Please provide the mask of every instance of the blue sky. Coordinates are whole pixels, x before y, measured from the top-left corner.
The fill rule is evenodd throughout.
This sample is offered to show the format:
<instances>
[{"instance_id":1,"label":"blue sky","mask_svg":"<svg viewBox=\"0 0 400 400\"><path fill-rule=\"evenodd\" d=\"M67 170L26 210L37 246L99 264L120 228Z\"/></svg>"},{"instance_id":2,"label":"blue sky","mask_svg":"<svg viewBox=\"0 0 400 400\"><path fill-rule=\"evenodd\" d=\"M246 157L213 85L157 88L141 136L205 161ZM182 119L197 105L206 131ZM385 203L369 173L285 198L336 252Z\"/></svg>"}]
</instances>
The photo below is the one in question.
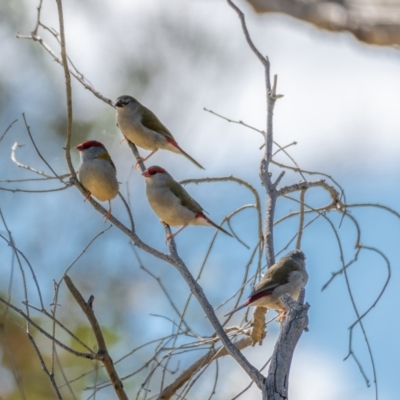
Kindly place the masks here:
<instances>
[{"instance_id":1,"label":"blue sky","mask_svg":"<svg viewBox=\"0 0 400 400\"><path fill-rule=\"evenodd\" d=\"M263 194L258 175L262 138L258 133L227 122L204 111L204 107L235 120L241 120L259 129L265 128L265 94L263 69L246 44L236 14L222 1L135 1L103 1L64 4L68 53L78 68L103 95L114 100L121 94L132 94L154 111L175 136L184 149L207 168L204 173L183 158L167 152L158 152L151 161L167 168L176 179L234 175L247 180ZM275 140L282 145L296 141L289 151L302 168L331 174L345 189L348 203L381 203L398 210L400 191L396 181L399 173L400 79L398 50L363 45L348 34L332 34L281 15L255 15L245 3L237 2L245 13L250 33L259 50L270 58L272 74L278 74L278 92L285 96L276 103L274 118ZM307 300L310 304L310 331L302 336L296 351L291 372L291 398L295 400L374 399L374 388L367 388L353 360L342 362L348 351L348 327L356 320L342 276L338 276L328 289L321 293L321 287L341 265L338 251L331 229L321 220L306 230L303 243L310 279L307 288ZM3 28L0 32L2 52L10 55L0 67L9 95L1 114L1 133L15 117L20 120L0 144L2 179L29 176L9 161L10 146L16 141L29 143L20 115L24 111L43 153L60 174L67 171L63 156L62 123L65 117L64 79L62 69L47 57L42 60L33 57L44 50L33 42L15 39L14 32ZM65 269L95 234L108 226L73 187L58 193L29 195L0 192L2 210L17 242L35 267L47 304L52 300L52 279L59 279ZM122 344L129 343L129 335L163 335L171 330L170 324L148 314L174 315L154 282L139 268L126 238L113 227L95 243L71 271L80 277L108 277L98 286L115 284L115 295L126 299L120 306L125 316ZM396 253L399 235L400 221L382 210L352 209L350 213L359 219L363 231L361 243L383 250L392 263L392 279L382 299L365 321L377 368L380 400L398 399L397 379L399 346L399 325L395 307L399 281ZM122 193L128 186L138 234L151 244L165 252L164 232L146 201L143 179L137 171L131 172L132 156L116 127L114 111L74 81L74 144L79 143L83 130L90 129L90 136L105 143L116 164ZM226 237L220 237L200 282L215 307L237 290L249 252ZM365 311L378 295L385 278L385 265L377 255L363 251L358 263L348 271L359 310ZM244 189L229 184L188 185L190 192L217 222L241 205L254 201ZM197 272L214 230L191 227L178 236L177 242L180 253L190 269ZM187 294L183 281L172 268L141 253L144 264L161 277L182 307ZM247 243L254 245L256 238L254 212L247 211L234 220L233 225ZM272 349L279 328L273 324L262 348L245 350L245 355L257 365L262 365ZM296 230L297 220L277 226L275 250L279 252ZM346 220L338 231L345 242L345 257L350 258L355 244L354 226ZM365 343L356 328L354 347L370 379L372 374ZM23 6L29 18L15 22L18 33L31 32L35 19L35 9L29 0ZM205 334L212 332L193 301L189 319ZM31 146L18 150L21 162L43 169ZM42 19L51 26L58 27L54 4L45 2ZM226 360L231 378L245 386L248 378L232 361ZM327 199L320 190L307 192L307 201L316 206L325 204ZM277 218L296 208L296 204L283 200L278 202ZM123 221L127 221L123 205L117 198L113 203L114 214ZM0 259L6 276L9 272L9 254L3 253ZM112 325L114 310L105 307L104 319ZM288 173L281 184L289 184L301 178ZM220 389L225 396L230 396L230 386L222 383ZM13 289L17 300L19 278L15 277ZM79 167L78 154L73 154L74 166ZM98 296L99 305L106 306L108 301ZM332 216L335 226L339 226L340 216ZM38 183L28 183L24 188L36 188ZM217 314L221 316L230 308L229 304ZM96 287L95 282L88 282L88 291ZM54 48L57 44L42 33ZM124 348L116 346L115 353L122 353Z\"/></svg>"}]
</instances>

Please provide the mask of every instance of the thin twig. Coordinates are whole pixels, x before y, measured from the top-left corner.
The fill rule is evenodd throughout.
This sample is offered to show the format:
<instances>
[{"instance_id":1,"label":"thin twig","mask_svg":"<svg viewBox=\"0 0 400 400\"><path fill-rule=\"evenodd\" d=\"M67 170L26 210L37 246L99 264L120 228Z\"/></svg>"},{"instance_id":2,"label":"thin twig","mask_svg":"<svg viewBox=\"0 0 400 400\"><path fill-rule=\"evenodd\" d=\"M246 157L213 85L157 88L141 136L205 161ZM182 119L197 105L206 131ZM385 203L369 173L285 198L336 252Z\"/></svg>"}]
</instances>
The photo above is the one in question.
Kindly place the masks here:
<instances>
[{"instance_id":1,"label":"thin twig","mask_svg":"<svg viewBox=\"0 0 400 400\"><path fill-rule=\"evenodd\" d=\"M86 316L91 326L98 345L98 358L104 365L117 395L120 400L128 400L128 397L124 391L122 381L120 380L111 358L108 352L104 337L92 307L93 305L94 297L91 295L87 303L71 280L68 275L64 275L64 281L76 301Z\"/></svg>"}]
</instances>

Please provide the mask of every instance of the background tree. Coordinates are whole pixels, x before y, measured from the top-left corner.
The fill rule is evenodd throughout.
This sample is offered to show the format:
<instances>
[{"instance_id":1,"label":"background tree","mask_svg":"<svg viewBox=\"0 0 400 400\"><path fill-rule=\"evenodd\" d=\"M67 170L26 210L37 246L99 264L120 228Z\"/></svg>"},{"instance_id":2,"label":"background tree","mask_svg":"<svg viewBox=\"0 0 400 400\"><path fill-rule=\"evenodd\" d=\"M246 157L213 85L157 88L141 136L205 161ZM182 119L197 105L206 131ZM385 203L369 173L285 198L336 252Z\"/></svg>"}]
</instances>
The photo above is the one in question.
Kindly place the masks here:
<instances>
[{"instance_id":1,"label":"background tree","mask_svg":"<svg viewBox=\"0 0 400 400\"><path fill-rule=\"evenodd\" d=\"M338 0L334 1L326 0L315 0L307 2L299 0L248 0L257 12L281 12L304 21L311 23L320 28L333 31L350 32L358 39L369 44L384 45L400 45L400 31L399 27L400 17L400 3L395 0L377 0L373 2L362 0Z\"/></svg>"},{"instance_id":2,"label":"background tree","mask_svg":"<svg viewBox=\"0 0 400 400\"><path fill-rule=\"evenodd\" d=\"M22 194L17 197L11 194L2 196L2 210L5 206L7 212L2 213L5 215L4 224L12 225L11 230L19 250L18 241L23 241L23 253L28 255L41 287L46 306L52 302L54 303L52 281L55 277L57 283L69 264L72 268L70 271L75 282L82 280L78 285L82 293L95 295L95 308L101 310L102 329L109 347L113 344L112 355L115 362L119 353L121 357L127 353L127 349L133 349L151 339L157 340L164 332L165 340L155 342L152 347L148 346L140 351L136 351L131 358L127 358L116 365L121 376L128 375L134 371L133 365L145 365L146 369L138 371L140 375L135 375L126 380L125 387L129 393L139 390L141 383L146 382L144 388L140 390L140 396L151 396L160 391L159 386L161 381L165 388L186 366L192 366L195 361L201 359L198 354L193 354L193 351L179 354L179 352L170 353L176 346L183 346L182 350L196 350L200 354L208 354L216 344L208 323L204 320L199 321L199 314L203 315L196 302L188 302L189 305L185 320L182 318L182 309L186 303L187 289L182 284L177 291L177 277L164 263L155 264L153 258L147 258L146 253L139 253L141 260L138 264L150 270L152 275L141 274L136 265L132 265L132 260L137 260L130 245L115 233L115 228L98 237L97 234L103 232L105 228L99 215L88 210L87 204L80 203L82 198L75 189L53 194L51 197L47 194L41 196L39 200L32 201L32 193L27 201ZM117 82L110 80L110 82L100 84L103 93L103 86L111 85L115 97L125 92L129 93L143 90L142 96L152 98L151 91L143 89L146 77L151 77L150 86L158 89L154 96L163 104L163 109L170 111L167 115L176 115L180 119L175 128L181 130L181 123L187 131L193 130L193 118L190 114L182 116L183 109L180 104L176 107L176 101L171 101L171 95L165 96L164 93L174 93L174 99L178 99L179 103L185 103L184 99L190 99L193 104L203 102L211 96L206 92L196 91L199 97L193 96L193 91L190 90L185 91L185 85L182 82L176 87L176 81L170 81L160 95L158 83L164 81L163 71L149 71L143 58L152 59L151 65L156 68L160 65L160 60L167 60L167 50L160 39L177 44L177 49L184 50L175 54L180 54L181 63L178 67L175 62L171 64L174 67L167 71L173 76L182 80L183 72L187 70L188 60L197 64L204 62L198 76L202 76L205 82L209 80L204 79L210 60L216 60L217 66L224 62L226 67L233 65L234 56L229 61L220 50L230 46L228 43L216 43L215 41L202 52L198 52L198 45L195 38L200 37L192 32L198 19L197 15L191 20L187 16L185 20L189 22L190 30L183 36L174 30L174 25L162 11L158 23L166 27L163 35L158 35L151 43L160 43L160 52L147 49L150 40L148 30L146 32L143 43L147 46L140 46L137 42L134 53L132 52L132 43L123 48L125 50L111 62L116 71L121 72L121 68L138 78L132 82L132 88L127 90L125 84L132 81L126 80ZM107 147L113 149L110 151L121 155L120 164L117 165L121 182L130 182L126 185L129 201L132 206L136 227L155 246L162 249L164 233L156 222L156 220L150 212L145 214L146 206L141 178L129 171L132 164L132 155L128 151L127 147L118 145L119 139L115 139L114 112L110 110L109 115L104 112L104 104L99 108L101 111L92 111L93 95L80 89L79 86L73 88L75 109L74 137L76 132L76 143L88 136L99 135L99 129L102 141L107 142ZM25 68L21 78L27 79L28 85L25 87L29 99L29 91L33 91L32 100L24 110L25 97L17 96L19 93L11 90L9 104L14 104L20 111L25 111L28 114L29 107L33 104L34 116L29 118L29 125L39 124L36 120L50 119L51 121L46 121L46 128L37 133L35 128L33 137L44 157L58 173L65 170L61 147L63 146L65 132L65 110L61 68L49 66L47 68L33 69ZM258 267L266 267L258 245L260 235L256 218L252 219L243 213L239 223L240 215L231 221L234 230L239 232L241 239L254 246L253 248L257 257L254 261L249 253L252 253L235 244L234 247L230 246L232 242L222 242L221 248L215 247L204 268L200 269L202 278L199 281L205 289L208 297L215 306L243 285L243 266L249 263L249 274L257 273ZM234 132L235 127L226 124L226 122L213 120L212 125L222 124L214 127L219 129L212 132L210 136L198 134L194 142L193 139L195 135L188 136L194 149L202 148L202 143L207 144L208 165L217 172L218 166L226 166L234 153L236 163L232 163L222 176L237 172L243 176L245 169L249 169L248 179L262 194L263 191L259 184L257 176L259 160L254 157L254 149L260 145L259 136L249 136L246 133L245 140L249 147L248 149L243 143L243 131ZM338 262L337 242L330 240L323 242L324 253L318 256L315 237L322 237L320 230L320 220L324 219L323 215L313 222L308 229L308 243L306 232L303 240L303 248L308 256L310 276L312 273L314 278L319 272L324 275L323 280L326 281L330 271L335 269L333 265ZM101 388L98 380L104 377L102 368L95 361L90 364L79 363L79 367L86 371L92 371L92 374L81 377L80 372L77 371L76 358L69 357L67 353L56 354L62 358L59 364L69 380L72 378L68 373L71 372L74 377L80 378L73 382L70 392L67 385L62 386L63 396L78 395L81 388L90 384L96 388ZM181 389L185 393L190 390L191 395L204 398L207 390L214 392L214 379L207 379L207 377L216 377L213 368L221 368L220 371L229 371L230 378L234 379L234 374L246 378L241 369L228 358L210 364L210 368L202 369L199 380L195 374L193 380L187 381L187 385ZM226 199L226 193L222 191L219 194L212 191L212 198L207 186L190 187L191 193L196 193L196 198L204 196L204 200L200 201L208 209L207 204L212 199L212 206L220 210L221 219L225 215L227 207L232 212L250 201L254 202L253 194L249 194L247 199L235 186L227 186L236 195ZM69 328L85 342L89 342L91 347L96 347L94 336L85 318L77 312L72 315L67 305L68 296L63 286L56 302L63 305L57 311L60 321L67 320ZM193 236L183 236L187 242L178 242L178 249L182 248L182 256L193 269L200 264L198 260L202 258L202 254L207 251L208 243L204 242L203 236L211 233L193 231ZM334 337L347 335L344 328L341 333L338 327L341 321L346 320L348 303L341 295L339 299L336 291L333 291L334 308L341 309L339 324L335 318L333 329L329 327L330 320L326 318L317 318L322 321L320 326L335 333ZM86 65L87 62L89 72L85 72L85 76L89 76L91 68L88 61L88 47L94 52L94 47L82 42L85 39L90 41L90 35L78 35L79 21L75 15L69 14L72 10L65 10L65 19L68 27L68 18L71 17L73 21L73 31L79 39L80 45L76 47L82 49L82 54L77 54L79 60ZM266 355L271 354L271 348L275 342L277 330L272 324L271 331L264 342L262 355L259 349L245 349L245 355L257 360L257 356L260 355L259 363L260 367L266 362ZM277 226L277 248L285 247L292 234L288 235L288 231L295 233L298 228L298 221L292 218ZM18 133L25 141L28 137L22 119L1 138L3 141L2 151L7 154L15 140L15 129L20 123ZM49 76L54 73L57 78L54 81L55 91L54 102L47 100L43 107L38 107L38 94L35 89L44 86L49 93ZM7 362L7 373L14 370L15 382L20 383L17 396L22 396L23 388L27 388L26 375L23 380L19 379L21 367L13 361L12 351ZM32 146L28 152L25 149L14 148L14 155L18 161L21 154L25 165L36 166L39 160ZM9 286L13 288L11 292L13 303L19 305L18 299L24 299L22 280L18 274L18 282L16 285L14 278L4 283L5 291ZM217 397L223 398L230 394L233 398L241 388L226 385L220 380L216 383ZM357 254L352 247L356 243L359 248L360 241L356 233L344 248L344 256L346 262L352 259L352 254ZM371 365L367 361L368 353L361 348L356 354L361 359L361 365L367 378L372 377ZM191 334L194 330L196 339L185 339L177 326L185 322L192 329L185 333ZM288 208L299 208L296 203L281 203L277 209L277 217L285 215ZM106 7L101 11L88 4L88 12L91 16L95 10L112 16L112 12L121 15L122 9L107 9ZM324 197L316 192L312 201L316 201L310 206L319 207L322 203L330 205L329 197ZM265 93L259 98L259 101L251 102L252 107L262 115L265 102ZM165 296L160 289L159 282L165 287L167 292L170 293L172 303L158 300L158 295ZM71 259L74 259L90 242L89 238L96 238L95 242L89 246L83 255L75 264L71 265ZM40 300L35 297L35 287L30 284L27 287L30 304ZM115 41L103 40L101 53L115 48ZM337 148L331 142L329 151L338 159L337 154L341 154L341 164L346 160L347 166L352 164L344 158L342 152L333 151ZM221 291L221 282L226 282L228 276L232 280L232 287L229 293ZM373 304L377 296L363 297L363 311L368 309L371 303ZM339 232L346 239L350 231L348 226L349 220L345 219ZM40 236L26 235L27 226L41 228ZM323 143L329 140L329 134L322 137L319 143L317 137L311 142L320 150ZM38 182L24 182L23 190L37 190ZM37 396L42 399L45 395L30 387L27 391L29 398ZM217 101L218 96L213 96L215 104L211 104L211 109L220 111L219 105L227 106L226 102ZM309 300L314 307L317 306L318 317L327 315L329 300L324 305L321 314L318 313L318 304ZM40 346L44 360L48 365L51 365L51 350L48 353ZM21 188L21 182L6 182L4 189ZM312 168L321 161L315 151L312 152L313 161L308 162ZM362 265L376 264L380 257L368 257ZM238 137L238 140L232 140L232 143L226 141L227 129ZM313 335L311 338L313 345L306 354L309 361L312 347L315 350L317 337ZM4 246L10 242L10 232L5 228L4 230ZM390 250L390 241L376 236L375 241L381 246L383 240ZM220 317L234 306L229 302L224 309L218 310ZM30 172L21 170L22 173L30 174L17 176L11 180L31 178ZM308 292L311 290L311 297L321 286L309 284ZM68 53L73 61L74 45L70 45L67 38ZM371 220L371 210L366 220L376 229L378 220ZM293 181L294 178L286 174L281 183L282 185ZM174 176L183 175L181 165L177 163ZM249 102L242 89L243 108L248 107ZM42 270L35 265L48 265L57 267L58 273L48 266ZM62 138L58 140L50 132L57 131L57 125ZM360 282L360 274L353 276L357 278L357 288L362 288L364 282ZM123 206L115 214L127 218ZM52 41L51 32L44 31L44 34L49 34L48 41L57 47L56 41ZM295 380L301 374L293 367L292 379ZM182 5L176 12L188 13L188 7ZM221 144L215 143L216 131L218 136L223 132ZM103 389L98 392L98 396L110 396L110 393ZM277 122L275 128L285 130L280 122L277 110ZM150 318L147 315L150 312L156 313L164 318L157 317ZM376 295L382 290L385 280L376 288ZM96 114L97 120L94 124L88 114ZM240 57L240 67L241 74L244 67L243 57ZM250 290L251 283L243 288L244 295ZM210 28L201 32L202 36L210 35ZM367 142L368 134L365 130L363 132L363 142ZM177 334L178 339L171 341L171 326L174 326L172 339ZM227 8L219 9L226 20ZM107 279L92 279L107 273ZM190 176L200 177L197 170L190 173ZM138 25L129 24L128 28L138 30ZM195 237L197 246L195 247L187 245L192 242ZM376 181L370 171L367 169L370 180ZM349 311L348 319L354 322L354 316ZM13 384L6 388L5 393L13 390ZM81 204L82 213L78 214L77 204ZM46 327L45 320L40 319L40 326ZM43 374L49 388L49 394L51 389L49 380ZM314 121L308 121L307 129L313 126ZM7 163L7 172L10 167L7 157L2 157ZM357 179L357 171L352 171L352 178ZM338 227L341 220L340 214L335 222ZM57 215L57 227L54 227L54 215ZM46 322L50 332L52 327L51 321ZM294 385L291 386L298 396L298 388ZM17 252L10 255L18 261ZM327 260L326 254L332 254L332 260ZM12 69L12 56L7 68ZM48 189L48 181L43 183L43 188ZM154 222L154 229L149 226L149 220ZM210 149L209 143L215 143L215 148ZM113 308L110 305L114 299L117 303ZM363 342L356 340L357 349ZM35 335L35 341L40 340L41 335ZM327 121L318 126L326 128ZM222 92L222 98L226 100L226 92ZM374 314L374 325L379 317ZM321 271L315 265L323 264ZM220 84L222 85L220 74L217 76ZM201 128L201 123L196 124L196 129ZM28 219L33 221L29 225L25 223ZM146 300L151 292L151 302ZM32 48L33 44L29 42L27 48ZM190 145L184 146L190 153ZM372 287L367 281L364 287ZM354 336L358 340L358 332L355 331ZM5 350L12 347L6 343ZM208 57L199 57L199 54L208 55ZM235 266L235 273L232 273L232 265ZM203 338L199 343L190 343L196 341L199 342L199 337ZM235 29L237 30L237 19L235 18ZM214 209L211 211L213 216L217 211ZM176 303L178 305L175 311L172 311ZM12 101L15 98L20 101L16 103ZM177 373L170 375L178 367ZM193 80L192 74L189 75L190 81ZM26 342L30 347L31 343L27 339ZM99 71L98 65L93 70ZM288 161L284 156L281 161ZM131 306L136 306L133 313ZM210 387L207 387L207 382L211 382ZM150 388L153 390L151 393L146 390ZM95 42L102 38L97 36ZM380 270L377 276L382 277ZM275 172L274 178L280 174ZM36 204L36 208L32 208L32 204ZM16 221L24 221L23 225ZM61 373L58 369L56 377ZM203 121L204 115L198 120ZM124 36L130 36L126 31ZM248 82L243 87L248 88ZM122 87L116 89L116 84ZM161 161L164 155L159 155ZM259 202L264 205L264 199ZM365 238L368 240L368 230ZM229 252L223 250L229 247ZM365 251L360 254L365 257ZM312 328L318 332L318 327ZM174 357L168 355L177 353ZM243 382L243 388L248 384ZM308 399L311 395L308 389ZM165 58L161 50L165 51ZM45 81L46 85L39 85ZM165 163L171 161L166 158ZM239 269L240 273L236 273L236 269ZM372 276L374 282L378 280ZM321 297L314 297L321 301ZM175 361L179 357L179 364ZM40 387L45 390L44 384ZM237 47L239 40L235 41ZM305 113L301 120L303 123ZM329 98L323 97L328 102ZM36 313L35 318L40 318ZM290 114L296 116L296 112ZM296 150L291 149L297 155ZM195 154L195 151L191 151L191 154ZM365 273L361 277L364 280ZM163 310L166 305L169 308ZM221 366L219 363L227 363ZM10 180L8 175L5 179ZM112 37L119 37L118 34ZM43 117L42 112L47 116ZM21 231L18 233L18 226ZM7 258L7 265L10 265ZM48 343L44 344L45 349ZM281 87L281 77L279 87ZM281 91L286 94L286 90ZM171 123L166 123L169 127ZM373 160L373 156L368 158ZM94 247L99 244L99 248ZM153 281L153 277L158 279ZM14 282L13 286L9 282ZM168 366L164 365L168 361ZM183 118L186 122L182 123ZM360 152L360 146L357 149ZM110 269L116 274L110 272ZM46 17L46 13L42 17ZM221 376L221 372L217 376ZM156 385L156 389L152 385Z\"/></svg>"}]
</instances>

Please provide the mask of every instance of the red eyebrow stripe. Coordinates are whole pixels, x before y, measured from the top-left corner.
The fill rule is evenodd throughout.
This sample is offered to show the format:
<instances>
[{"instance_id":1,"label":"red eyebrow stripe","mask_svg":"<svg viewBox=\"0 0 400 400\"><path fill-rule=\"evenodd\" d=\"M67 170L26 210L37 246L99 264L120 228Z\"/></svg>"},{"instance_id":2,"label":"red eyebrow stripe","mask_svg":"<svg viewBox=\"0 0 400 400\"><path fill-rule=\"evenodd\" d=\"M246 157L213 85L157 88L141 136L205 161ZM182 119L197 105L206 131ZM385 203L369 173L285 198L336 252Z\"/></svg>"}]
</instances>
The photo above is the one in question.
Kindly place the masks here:
<instances>
[{"instance_id":1,"label":"red eyebrow stripe","mask_svg":"<svg viewBox=\"0 0 400 400\"><path fill-rule=\"evenodd\" d=\"M87 149L91 147L104 147L103 144L97 141L93 140L89 141L86 141L76 147L78 148L84 150L82 149Z\"/></svg>"},{"instance_id":2,"label":"red eyebrow stripe","mask_svg":"<svg viewBox=\"0 0 400 400\"><path fill-rule=\"evenodd\" d=\"M163 168L159 167L151 167L147 170L150 174L159 173L166 173L166 172Z\"/></svg>"}]
</instances>

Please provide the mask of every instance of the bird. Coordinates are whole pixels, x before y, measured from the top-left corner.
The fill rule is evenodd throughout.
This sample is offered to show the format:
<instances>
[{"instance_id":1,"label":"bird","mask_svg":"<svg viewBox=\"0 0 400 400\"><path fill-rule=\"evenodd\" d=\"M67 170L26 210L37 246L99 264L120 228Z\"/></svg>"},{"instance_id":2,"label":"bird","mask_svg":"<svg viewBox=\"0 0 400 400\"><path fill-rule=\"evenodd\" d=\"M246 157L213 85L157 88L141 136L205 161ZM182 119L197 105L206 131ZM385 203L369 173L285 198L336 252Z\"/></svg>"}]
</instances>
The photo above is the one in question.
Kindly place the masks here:
<instances>
[{"instance_id":1,"label":"bird","mask_svg":"<svg viewBox=\"0 0 400 400\"><path fill-rule=\"evenodd\" d=\"M109 205L109 209L104 215L105 221L109 219L111 214L111 199L115 198L119 191L119 185L116 174L116 168L108 152L103 144L95 140L88 140L74 147L80 152L81 163L78 172L80 181L86 190L84 202L92 195L100 201L108 201Z\"/></svg>"},{"instance_id":2,"label":"bird","mask_svg":"<svg viewBox=\"0 0 400 400\"><path fill-rule=\"evenodd\" d=\"M225 317L229 316L241 309L250 306L256 306L274 309L280 312L278 318L278 322L282 321L286 314L284 305L280 298L283 294L288 294L297 301L301 288L304 288L308 280L308 274L305 268L305 255L301 250L297 249L290 252L269 268L265 275L261 280L254 288L245 302L234 310L225 315Z\"/></svg>"},{"instance_id":3,"label":"bird","mask_svg":"<svg viewBox=\"0 0 400 400\"><path fill-rule=\"evenodd\" d=\"M146 187L146 194L150 205L153 210L164 223L171 226L182 226L179 230L173 234L167 234L166 240L173 238L185 228L189 225L195 225L212 226L224 233L232 237L232 235L207 217L203 209L189 194L182 185L175 181L171 175L166 170L159 166L151 166L141 174L145 177Z\"/></svg>"},{"instance_id":4,"label":"bird","mask_svg":"<svg viewBox=\"0 0 400 400\"><path fill-rule=\"evenodd\" d=\"M162 149L168 150L182 155L186 157L198 167L204 170L204 167L182 149L177 142L169 130L162 124L154 113L143 105L133 97L128 95L121 95L116 101L114 105L117 111L117 125L125 137L127 139L134 144L146 150L151 150L151 153L145 158L140 157L137 161L136 168L139 162L143 162L149 159L157 150Z\"/></svg>"}]
</instances>

